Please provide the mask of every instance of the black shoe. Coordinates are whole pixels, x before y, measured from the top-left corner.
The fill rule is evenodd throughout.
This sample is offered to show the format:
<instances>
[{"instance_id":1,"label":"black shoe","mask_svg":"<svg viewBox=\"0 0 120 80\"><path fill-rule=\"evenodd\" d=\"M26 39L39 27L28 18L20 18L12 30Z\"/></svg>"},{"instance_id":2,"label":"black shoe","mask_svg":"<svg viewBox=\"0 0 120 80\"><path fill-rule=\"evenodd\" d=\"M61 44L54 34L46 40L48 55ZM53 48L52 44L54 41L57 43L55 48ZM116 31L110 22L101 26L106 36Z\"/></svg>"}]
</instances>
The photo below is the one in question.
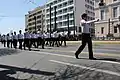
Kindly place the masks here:
<instances>
[{"instance_id":1,"label":"black shoe","mask_svg":"<svg viewBox=\"0 0 120 80\"><path fill-rule=\"evenodd\" d=\"M98 60L96 58L92 57L93 58L88 58L91 60Z\"/></svg>"},{"instance_id":2,"label":"black shoe","mask_svg":"<svg viewBox=\"0 0 120 80\"><path fill-rule=\"evenodd\" d=\"M75 54L76 59L80 59L78 56L78 54Z\"/></svg>"}]
</instances>

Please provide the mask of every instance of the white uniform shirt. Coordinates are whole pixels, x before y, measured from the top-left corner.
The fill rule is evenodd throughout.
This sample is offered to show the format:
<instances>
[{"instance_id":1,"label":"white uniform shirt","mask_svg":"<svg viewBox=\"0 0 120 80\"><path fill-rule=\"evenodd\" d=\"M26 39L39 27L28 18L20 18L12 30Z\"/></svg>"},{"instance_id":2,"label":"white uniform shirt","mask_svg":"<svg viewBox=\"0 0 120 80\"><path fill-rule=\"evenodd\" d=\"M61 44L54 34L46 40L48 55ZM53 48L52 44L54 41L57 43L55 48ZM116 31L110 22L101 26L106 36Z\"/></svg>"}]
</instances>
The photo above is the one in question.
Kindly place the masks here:
<instances>
[{"instance_id":1,"label":"white uniform shirt","mask_svg":"<svg viewBox=\"0 0 120 80\"><path fill-rule=\"evenodd\" d=\"M3 36L3 40L7 41L5 40L7 40L7 36L5 36L7 35Z\"/></svg>"},{"instance_id":2,"label":"white uniform shirt","mask_svg":"<svg viewBox=\"0 0 120 80\"><path fill-rule=\"evenodd\" d=\"M36 34L39 35L37 36L42 38L42 34L40 33Z\"/></svg>"},{"instance_id":3,"label":"white uniform shirt","mask_svg":"<svg viewBox=\"0 0 120 80\"><path fill-rule=\"evenodd\" d=\"M18 39L23 39L23 34L18 34Z\"/></svg>"},{"instance_id":4,"label":"white uniform shirt","mask_svg":"<svg viewBox=\"0 0 120 80\"><path fill-rule=\"evenodd\" d=\"M18 38L18 36L17 35L13 35L13 39L17 40Z\"/></svg>"},{"instance_id":5,"label":"white uniform shirt","mask_svg":"<svg viewBox=\"0 0 120 80\"><path fill-rule=\"evenodd\" d=\"M85 21L83 18L80 22L80 26L82 27L82 33L90 33L90 28L92 28L90 25L90 23L97 21L97 20Z\"/></svg>"},{"instance_id":6,"label":"white uniform shirt","mask_svg":"<svg viewBox=\"0 0 120 80\"><path fill-rule=\"evenodd\" d=\"M50 33L48 33L46 34L49 39L50 37Z\"/></svg>"},{"instance_id":7,"label":"white uniform shirt","mask_svg":"<svg viewBox=\"0 0 120 80\"><path fill-rule=\"evenodd\" d=\"M53 33L52 32L51 36L53 39L55 37Z\"/></svg>"},{"instance_id":8,"label":"white uniform shirt","mask_svg":"<svg viewBox=\"0 0 120 80\"><path fill-rule=\"evenodd\" d=\"M56 31L54 34L55 38L58 38L59 36L59 35Z\"/></svg>"},{"instance_id":9,"label":"white uniform shirt","mask_svg":"<svg viewBox=\"0 0 120 80\"><path fill-rule=\"evenodd\" d=\"M31 38L34 38L34 34L31 34Z\"/></svg>"},{"instance_id":10,"label":"white uniform shirt","mask_svg":"<svg viewBox=\"0 0 120 80\"><path fill-rule=\"evenodd\" d=\"M25 33L24 34L24 39L30 39L31 37L31 35L27 32Z\"/></svg>"},{"instance_id":11,"label":"white uniform shirt","mask_svg":"<svg viewBox=\"0 0 120 80\"><path fill-rule=\"evenodd\" d=\"M13 35L10 36L10 37L13 42Z\"/></svg>"},{"instance_id":12,"label":"white uniform shirt","mask_svg":"<svg viewBox=\"0 0 120 80\"><path fill-rule=\"evenodd\" d=\"M31 34L31 38L36 39L38 38L37 34Z\"/></svg>"},{"instance_id":13,"label":"white uniform shirt","mask_svg":"<svg viewBox=\"0 0 120 80\"><path fill-rule=\"evenodd\" d=\"M7 36L7 40L10 40L10 36Z\"/></svg>"},{"instance_id":14,"label":"white uniform shirt","mask_svg":"<svg viewBox=\"0 0 120 80\"><path fill-rule=\"evenodd\" d=\"M42 35L42 39L45 38L46 40L47 36L44 32Z\"/></svg>"}]
</instances>

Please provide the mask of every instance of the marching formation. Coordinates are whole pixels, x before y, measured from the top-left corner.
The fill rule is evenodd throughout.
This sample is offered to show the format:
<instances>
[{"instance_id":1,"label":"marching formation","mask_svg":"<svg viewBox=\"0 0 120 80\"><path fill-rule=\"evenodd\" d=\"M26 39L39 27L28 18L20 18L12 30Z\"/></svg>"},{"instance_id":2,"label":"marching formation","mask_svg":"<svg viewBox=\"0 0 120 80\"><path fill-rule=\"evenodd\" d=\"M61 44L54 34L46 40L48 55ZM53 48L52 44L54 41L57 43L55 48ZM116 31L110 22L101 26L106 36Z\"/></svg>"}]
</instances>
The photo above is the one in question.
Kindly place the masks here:
<instances>
[{"instance_id":1,"label":"marching formation","mask_svg":"<svg viewBox=\"0 0 120 80\"><path fill-rule=\"evenodd\" d=\"M21 30L20 30L18 35L16 32L9 34L5 35L1 35L0 40L3 45L4 43L4 47L13 48L17 49L18 48L22 50L24 47L24 50L26 50L26 46L29 50L30 52L32 47L37 48L39 48L39 46L43 47L41 48L44 49L44 46L52 46L52 47L56 46L58 47L63 45L63 41L64 42L64 46L66 46L66 38L67 36L64 31L60 34L60 33L57 32L59 31L55 31L50 34L49 32L45 32L37 31L37 32L35 31L31 32L26 29L25 28L25 32L23 35Z\"/></svg>"}]
</instances>

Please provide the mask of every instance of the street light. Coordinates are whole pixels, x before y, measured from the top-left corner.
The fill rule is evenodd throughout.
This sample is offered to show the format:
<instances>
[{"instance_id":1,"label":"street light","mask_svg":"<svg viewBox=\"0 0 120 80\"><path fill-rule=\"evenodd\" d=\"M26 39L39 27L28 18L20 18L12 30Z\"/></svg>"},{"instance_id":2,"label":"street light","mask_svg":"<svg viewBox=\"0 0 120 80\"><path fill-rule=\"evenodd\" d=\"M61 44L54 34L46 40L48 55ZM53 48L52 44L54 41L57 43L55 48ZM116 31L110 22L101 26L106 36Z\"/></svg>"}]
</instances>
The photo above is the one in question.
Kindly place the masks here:
<instances>
[{"instance_id":1,"label":"street light","mask_svg":"<svg viewBox=\"0 0 120 80\"><path fill-rule=\"evenodd\" d=\"M36 16L34 16L35 24L35 32L37 32L36 20Z\"/></svg>"}]
</instances>

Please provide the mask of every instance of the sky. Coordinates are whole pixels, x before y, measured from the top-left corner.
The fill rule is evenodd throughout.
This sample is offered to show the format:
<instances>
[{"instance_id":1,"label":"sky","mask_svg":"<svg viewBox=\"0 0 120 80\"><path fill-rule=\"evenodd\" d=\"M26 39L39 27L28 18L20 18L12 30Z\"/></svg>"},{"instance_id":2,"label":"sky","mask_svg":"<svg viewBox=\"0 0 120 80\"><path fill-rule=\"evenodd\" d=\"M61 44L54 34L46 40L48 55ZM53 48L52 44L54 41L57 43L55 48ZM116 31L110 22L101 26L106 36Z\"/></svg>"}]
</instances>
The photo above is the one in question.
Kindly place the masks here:
<instances>
[{"instance_id":1,"label":"sky","mask_svg":"<svg viewBox=\"0 0 120 80\"><path fill-rule=\"evenodd\" d=\"M25 14L29 13L27 12L31 10L32 10L38 6L41 6L45 4L46 0L4 0L0 0L0 33L2 34L6 34L10 32L12 29L12 31L16 31L18 33L19 30L21 30L19 29L24 30L25 26ZM36 3L35 4L31 3L32 2ZM28 1L32 1L30 2Z\"/></svg>"}]
</instances>

